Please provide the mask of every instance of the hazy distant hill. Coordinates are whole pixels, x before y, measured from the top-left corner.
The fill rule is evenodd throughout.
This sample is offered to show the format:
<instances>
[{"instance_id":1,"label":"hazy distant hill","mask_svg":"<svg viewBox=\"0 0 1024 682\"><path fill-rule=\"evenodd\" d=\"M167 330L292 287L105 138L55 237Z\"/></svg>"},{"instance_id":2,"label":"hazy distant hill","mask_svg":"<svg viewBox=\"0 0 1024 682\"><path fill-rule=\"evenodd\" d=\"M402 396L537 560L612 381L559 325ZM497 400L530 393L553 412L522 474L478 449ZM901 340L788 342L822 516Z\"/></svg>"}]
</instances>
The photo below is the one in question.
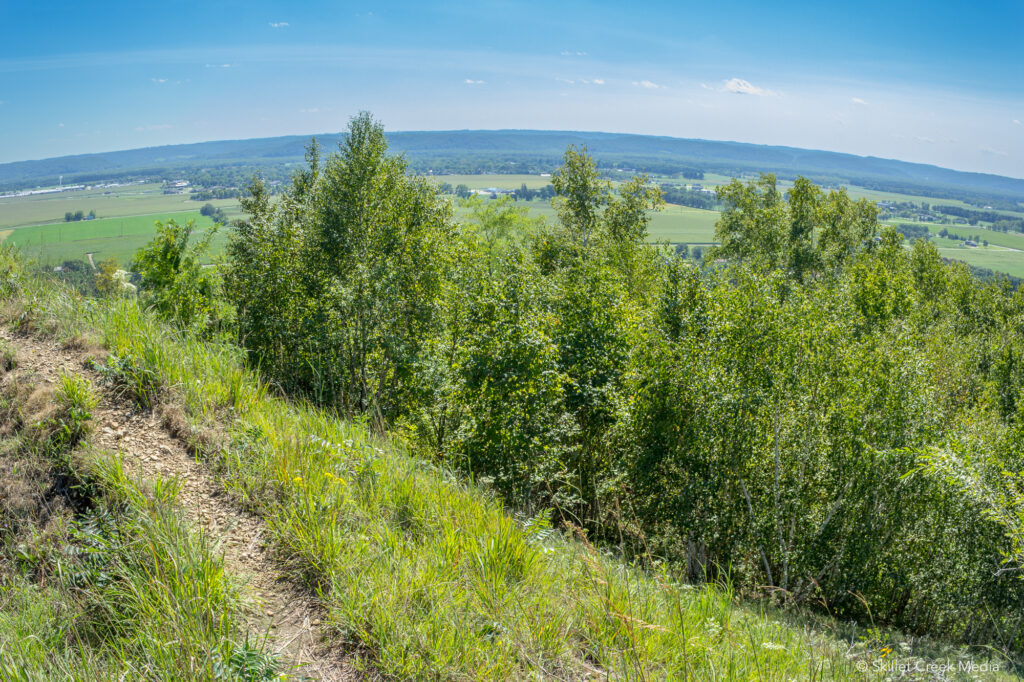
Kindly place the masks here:
<instances>
[{"instance_id":1,"label":"hazy distant hill","mask_svg":"<svg viewBox=\"0 0 1024 682\"><path fill-rule=\"evenodd\" d=\"M668 172L690 169L728 173L771 171L788 178L802 173L819 182L848 184L928 195L979 199L990 198L1024 202L1024 180L990 174L962 172L935 166L824 151L741 143L627 134L518 130L478 131L448 131L396 132L388 135L393 149L404 152L417 169L449 167L456 163L461 170L472 170L477 163L481 170L517 172L555 166L568 144L585 145L601 164ZM55 181L60 174L67 181L100 179L121 174L234 165L272 166L301 160L309 136L280 137L185 144L0 164L0 186L13 187ZM341 139L341 134L325 134L316 137L330 149Z\"/></svg>"}]
</instances>

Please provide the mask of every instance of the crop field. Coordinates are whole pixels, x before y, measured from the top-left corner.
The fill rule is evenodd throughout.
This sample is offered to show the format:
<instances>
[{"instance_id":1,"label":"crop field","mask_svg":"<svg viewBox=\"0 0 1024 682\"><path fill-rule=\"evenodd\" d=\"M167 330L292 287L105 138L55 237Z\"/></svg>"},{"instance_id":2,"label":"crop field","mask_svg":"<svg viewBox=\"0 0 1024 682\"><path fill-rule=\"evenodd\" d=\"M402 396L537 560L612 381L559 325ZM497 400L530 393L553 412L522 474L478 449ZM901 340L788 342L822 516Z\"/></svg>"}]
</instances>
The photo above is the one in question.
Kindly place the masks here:
<instances>
[{"instance_id":1,"label":"crop field","mask_svg":"<svg viewBox=\"0 0 1024 682\"><path fill-rule=\"evenodd\" d=\"M0 197L0 229L59 222L64 223L64 213L81 210L86 213L93 209L99 218L123 217L152 214L165 214L184 211L198 211L203 202L191 201L186 194L164 195L160 183L149 183L109 187L21 197L6 196ZM238 200L215 200L209 202L229 212L238 210Z\"/></svg>"},{"instance_id":2,"label":"crop field","mask_svg":"<svg viewBox=\"0 0 1024 682\"><path fill-rule=\"evenodd\" d=\"M195 210L86 221L66 222L0 230L0 241L16 245L31 259L41 264L56 265L68 260L88 258L86 254L92 253L95 262L113 257L122 263L127 263L136 250L152 239L155 232L155 222L173 219L181 223L193 219L199 229L213 226L212 220ZM217 235L215 246L220 247L225 239L225 235Z\"/></svg>"},{"instance_id":3,"label":"crop field","mask_svg":"<svg viewBox=\"0 0 1024 682\"><path fill-rule=\"evenodd\" d=\"M959 227L929 225L929 231L939 240L935 243L941 247L944 243L944 239L936 237L943 228L947 230L948 234L956 236L960 240L974 239L976 237L989 242L990 244L1020 251L1024 251L1024 235L1017 233L1005 233L979 227L957 226Z\"/></svg>"},{"instance_id":4,"label":"crop field","mask_svg":"<svg viewBox=\"0 0 1024 682\"><path fill-rule=\"evenodd\" d=\"M941 255L945 258L960 260L972 265L1010 274L1019 277L1024 277L1024 252L991 245L986 247L943 246L944 240L937 240L936 244Z\"/></svg>"},{"instance_id":5,"label":"crop field","mask_svg":"<svg viewBox=\"0 0 1024 682\"><path fill-rule=\"evenodd\" d=\"M714 243L714 226L719 216L718 212L679 206L669 204L662 211L652 213L649 228L650 240L656 242L668 241L672 243L705 244ZM556 212L546 201L534 200L520 204L530 207L530 215L543 217L549 222L556 220Z\"/></svg>"}]
</instances>

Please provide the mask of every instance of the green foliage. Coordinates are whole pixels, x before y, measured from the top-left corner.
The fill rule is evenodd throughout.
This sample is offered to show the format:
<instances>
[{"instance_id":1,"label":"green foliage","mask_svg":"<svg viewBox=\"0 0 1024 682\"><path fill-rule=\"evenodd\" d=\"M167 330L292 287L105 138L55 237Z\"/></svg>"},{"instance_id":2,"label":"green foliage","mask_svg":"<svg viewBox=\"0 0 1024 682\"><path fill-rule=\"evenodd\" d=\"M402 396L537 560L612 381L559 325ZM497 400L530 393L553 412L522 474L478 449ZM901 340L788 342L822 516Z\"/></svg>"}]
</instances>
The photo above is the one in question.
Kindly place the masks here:
<instances>
[{"instance_id":1,"label":"green foliage","mask_svg":"<svg viewBox=\"0 0 1024 682\"><path fill-rule=\"evenodd\" d=\"M223 302L222 282L217 267L204 267L202 261L216 230L209 230L195 243L190 244L194 224L191 220L181 227L173 220L166 223L156 222L156 237L136 253L131 267L141 276L141 294L143 299L169 320L183 327L198 329L210 334L230 323L230 310Z\"/></svg>"},{"instance_id":2,"label":"green foliage","mask_svg":"<svg viewBox=\"0 0 1024 682\"><path fill-rule=\"evenodd\" d=\"M907 251L901 234L889 228L876 238L876 208L841 191L824 192L801 177L785 195L770 175L745 185L736 180L718 193L726 208L716 229L722 244L710 253L719 266L705 272L674 253L646 245L648 216L661 205L660 192L643 177L612 186L585 152L570 147L553 179L559 223L532 227L509 200L468 200L469 225L452 230L444 212L384 149L380 128L364 117L355 120L343 153L321 169L316 151L281 203L273 208L257 185L232 249L244 341L271 377L348 411L381 413L441 460L496 489L508 503L525 510L555 508L558 518L647 561L666 559L694 580L726 574L740 586L768 585L792 601L824 604L831 612L1013 648L1021 642L1019 603L1024 587L995 572L1009 541L991 512L920 469L922 455L975 413L997 404L976 388L958 403L937 399L951 374L968 387L996 382L1003 416L1017 408L1018 361L1004 350L959 358L964 347L1008 348L994 338L1014 334L1007 292L975 283L962 269L944 265L933 245L920 241ZM430 260L408 259L398 244L411 244ZM398 293L419 291L415 306ZM389 225L408 225L399 237Z\"/></svg>"},{"instance_id":3,"label":"green foliage","mask_svg":"<svg viewBox=\"0 0 1024 682\"><path fill-rule=\"evenodd\" d=\"M818 273L832 273L873 236L876 230L877 208L867 200L851 201L844 190L830 191L827 195L805 178L799 177L786 197L778 190L774 174L762 174L759 180L745 184L736 179L718 190L718 198L726 207L716 227L715 235L721 244L713 250L712 257L752 263L769 269L784 268L796 282Z\"/></svg>"},{"instance_id":4,"label":"green foliage","mask_svg":"<svg viewBox=\"0 0 1024 682\"><path fill-rule=\"evenodd\" d=\"M531 519L506 515L490 494L407 450L404 430L387 440L328 411L270 393L256 371L244 366L244 355L228 344L203 343L164 324L132 299L104 299L85 309L62 289L23 278L14 286L13 316L31 305L34 321L79 333L96 324L109 349L168 385L196 425L218 419L229 441L207 450L228 489L266 520L275 551L322 597L334 642L347 643L379 673L401 679L580 677L597 676L637 679L859 679L858 666L877 661L885 645L901 652L900 660L925 663L931 644L918 636L901 637L876 624L866 631L840 620L814 620L764 604L748 607L724 582L688 586L676 571L681 553L663 552L673 561L637 567L589 543L578 531L550 532L549 518L561 519L558 510L538 509ZM175 549L178 560L146 575L174 575L168 609L132 610L131 624L112 676L141 677L133 663L156 651L167 652L152 665L172 679L200 679L246 647L236 639L218 637L235 621L225 599L209 597L219 575L215 570L196 571L189 553ZM671 320L676 340L713 331L702 343L712 349L719 339L740 338L750 354L758 351L755 323L743 330L744 310L720 310L757 294L759 320L781 317L770 333L783 333L790 318L771 311L781 286L761 286L762 273L748 273L740 291L729 296L730 277L702 275L694 265L655 254L655 262L675 272L672 282L646 284L651 316L621 325L629 334L626 373L612 384L633 387L650 339L632 335ZM22 646L16 660L60 673L76 648L65 614L63 596L8 590L0 598L20 600L13 607L0 607L0 633ZM881 567L884 580L900 578L901 561L909 561L937 606L963 574L973 577L956 607L965 614L981 600L1013 613L997 593L975 594L988 555L973 550L992 546L991 536L970 531L952 537L977 543L955 551L923 541ZM718 437L754 443L743 477L757 515L750 541L765 544L774 573L780 553L764 539L775 537L771 470L756 472L775 457L738 417ZM613 476L600 487L612 511L620 501L624 553L642 529L662 548L672 548L670 522L654 529L635 513L646 501L622 483L616 426L605 451ZM541 315L509 336L544 327L534 338L555 338L557 318L544 319L547 306L561 295L525 254L497 271L510 273L501 287L529 286L500 313L514 322L517 301L535 301ZM427 347L432 358L457 338L471 288L462 285L491 276L464 244L456 254L459 277L446 292L442 317L447 333ZM914 528L949 541L948 527L932 521L959 514L966 528L977 518L954 506L932 507L932 497L911 498L904 520L916 520ZM955 406L970 392L961 380L972 370L979 345L963 343L944 356L953 390L933 393L935 401ZM996 293L973 294L969 292L931 302L943 313L977 315L1000 300ZM145 558L168 536L148 525L129 547ZM858 439L899 430L899 414L862 425ZM862 500L857 522L891 513L892 494L877 508L869 495ZM787 462L829 451L812 443L780 450ZM692 531L713 537L724 525L714 516L699 518ZM829 532L820 555L861 540ZM709 367L706 385L730 381L731 364ZM945 648L939 653L944 660L983 659L977 651ZM989 620L974 621L982 642L1001 644ZM139 500L122 477L111 476L120 502ZM782 507L790 514L793 497L812 505L821 487L808 487L805 498L786 492ZM777 359L761 373L760 396L770 395L768 379L786 362ZM856 484L871 488L871 453L865 453ZM211 606L217 628L196 630L191 624ZM622 395L616 389L616 423L632 427ZM857 388L852 379L845 404L856 427ZM736 480L707 509L730 508ZM659 488L652 478L650 492L671 503L678 490ZM918 614L920 629L942 631L925 610ZM739 386L716 396L711 404L744 397ZM686 470L690 462L669 457L661 471ZM752 376L758 359L776 357L769 351L742 361ZM959 566L965 555L979 558L965 573ZM884 394L883 377L871 381L874 392ZM79 679L105 679L90 667ZM871 365L878 353L860 352L861 361ZM875 538L878 557L892 545ZM563 450L556 449L547 460L559 465ZM676 373L662 363L665 384ZM617 267L601 267L607 277L617 277ZM892 453L892 461L914 456L905 451ZM741 543L736 550L741 559L752 552ZM452 391L438 390L441 401L451 399ZM674 409L675 396L667 396L665 409ZM880 602L903 593L874 595ZM497 306L498 292L483 299ZM963 273L949 270L951 283Z\"/></svg>"},{"instance_id":5,"label":"green foliage","mask_svg":"<svg viewBox=\"0 0 1024 682\"><path fill-rule=\"evenodd\" d=\"M279 205L271 207L263 187L257 184L244 204L249 219L237 225L230 244L229 293L238 310L240 339L268 374L290 389L300 391L352 413L372 412L388 420L401 413L405 402L415 399L414 373L423 341L436 327L440 291L453 232L450 206L427 181L406 176L404 160L389 155L381 126L365 113L352 120L346 142L321 167L316 146L310 149L308 170L299 173Z\"/></svg>"}]
</instances>

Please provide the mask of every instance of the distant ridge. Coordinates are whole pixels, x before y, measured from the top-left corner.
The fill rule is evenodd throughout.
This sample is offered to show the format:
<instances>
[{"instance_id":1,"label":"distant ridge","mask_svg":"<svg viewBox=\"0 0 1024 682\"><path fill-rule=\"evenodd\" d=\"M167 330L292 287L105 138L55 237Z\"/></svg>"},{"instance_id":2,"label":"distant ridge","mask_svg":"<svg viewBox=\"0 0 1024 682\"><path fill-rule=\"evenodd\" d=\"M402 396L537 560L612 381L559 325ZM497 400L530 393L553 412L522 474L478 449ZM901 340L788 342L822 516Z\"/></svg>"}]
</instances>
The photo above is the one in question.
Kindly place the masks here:
<instances>
[{"instance_id":1,"label":"distant ridge","mask_svg":"<svg viewBox=\"0 0 1024 682\"><path fill-rule=\"evenodd\" d=\"M774 172L785 179L800 174L828 184L848 184L935 196L991 198L1024 202L1024 180L991 174L957 171L936 166L834 152L745 143L616 133L522 130L454 130L442 131L393 132L388 135L393 150L403 152L420 171L425 162L435 161L443 167L445 160L488 159L505 163L509 171L556 164L568 144L583 145L603 164L667 171L677 167L731 174L757 171ZM156 169L191 169L226 165L267 166L299 161L311 136L293 136L217 141L155 147L0 164L0 187L13 187L57 179L58 174L68 181L101 179L119 174L151 172ZM315 136L328 150L343 138L338 132Z\"/></svg>"}]
</instances>

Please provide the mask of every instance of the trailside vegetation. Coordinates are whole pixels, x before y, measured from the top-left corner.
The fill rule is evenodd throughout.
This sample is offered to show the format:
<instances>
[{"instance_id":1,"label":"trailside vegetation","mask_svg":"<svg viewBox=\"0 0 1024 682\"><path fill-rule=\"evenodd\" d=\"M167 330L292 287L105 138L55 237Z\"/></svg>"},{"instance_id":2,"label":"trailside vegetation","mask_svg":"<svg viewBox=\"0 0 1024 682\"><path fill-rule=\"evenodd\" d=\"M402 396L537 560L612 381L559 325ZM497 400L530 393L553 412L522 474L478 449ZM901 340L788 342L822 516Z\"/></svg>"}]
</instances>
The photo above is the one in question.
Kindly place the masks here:
<instances>
[{"instance_id":1,"label":"trailside vegetation","mask_svg":"<svg viewBox=\"0 0 1024 682\"><path fill-rule=\"evenodd\" d=\"M446 199L389 154L381 127L366 113L354 119L339 152L322 160L314 144L307 163L277 203L255 182L230 246L225 291L237 312L237 337L252 365L285 390L402 435L419 453L492 488L512 507L571 527L649 566L663 561L693 581L725 577L747 594L770 592L778 601L817 604L831 614L1021 653L1024 582L1020 578L1020 434L1024 424L1024 298L1002 282L978 282L963 265L944 263L932 243L920 239L907 249L897 230L879 230L875 205L800 179L784 193L771 175L721 188L716 198L726 207L702 266L646 240L647 217L662 204L660 191L643 176L615 185L602 179L587 151L570 147L553 181L558 219L553 225L530 224L508 203L458 224Z\"/></svg>"}]
</instances>

